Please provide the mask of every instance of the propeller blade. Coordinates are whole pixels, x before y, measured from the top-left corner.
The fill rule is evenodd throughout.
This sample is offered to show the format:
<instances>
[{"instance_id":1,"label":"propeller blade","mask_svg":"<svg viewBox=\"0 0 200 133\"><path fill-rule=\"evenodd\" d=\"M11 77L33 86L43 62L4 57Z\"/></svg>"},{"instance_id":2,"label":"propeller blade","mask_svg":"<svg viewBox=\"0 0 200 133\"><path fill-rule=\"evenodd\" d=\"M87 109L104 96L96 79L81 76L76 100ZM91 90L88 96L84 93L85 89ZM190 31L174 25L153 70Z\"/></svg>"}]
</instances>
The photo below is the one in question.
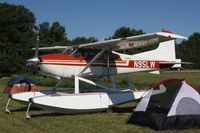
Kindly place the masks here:
<instances>
[{"instance_id":1,"label":"propeller blade","mask_svg":"<svg viewBox=\"0 0 200 133\"><path fill-rule=\"evenodd\" d=\"M39 44L39 35L37 35L37 38L35 50L35 57L38 57Z\"/></svg>"}]
</instances>

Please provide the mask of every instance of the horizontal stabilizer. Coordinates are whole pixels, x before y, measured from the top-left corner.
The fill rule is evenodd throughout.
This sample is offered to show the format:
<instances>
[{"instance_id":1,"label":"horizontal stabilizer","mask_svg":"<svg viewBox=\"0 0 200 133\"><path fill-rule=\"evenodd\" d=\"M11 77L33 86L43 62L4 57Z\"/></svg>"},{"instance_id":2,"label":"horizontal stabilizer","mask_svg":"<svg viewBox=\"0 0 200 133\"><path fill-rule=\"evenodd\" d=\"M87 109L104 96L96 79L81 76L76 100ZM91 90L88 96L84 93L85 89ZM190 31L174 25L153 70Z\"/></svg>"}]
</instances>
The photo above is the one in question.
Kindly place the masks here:
<instances>
[{"instance_id":1,"label":"horizontal stabilizer","mask_svg":"<svg viewBox=\"0 0 200 133\"><path fill-rule=\"evenodd\" d=\"M153 74L159 74L164 73L162 72L169 70L166 68L162 68L164 69L154 70L156 71L151 71L148 73Z\"/></svg>"},{"instance_id":2,"label":"horizontal stabilizer","mask_svg":"<svg viewBox=\"0 0 200 133\"><path fill-rule=\"evenodd\" d=\"M182 62L170 61L172 62L166 61L168 62L159 62L159 64L195 64L191 62Z\"/></svg>"},{"instance_id":3,"label":"horizontal stabilizer","mask_svg":"<svg viewBox=\"0 0 200 133\"><path fill-rule=\"evenodd\" d=\"M160 70L157 70L153 71L148 72L151 74L160 74Z\"/></svg>"}]
</instances>

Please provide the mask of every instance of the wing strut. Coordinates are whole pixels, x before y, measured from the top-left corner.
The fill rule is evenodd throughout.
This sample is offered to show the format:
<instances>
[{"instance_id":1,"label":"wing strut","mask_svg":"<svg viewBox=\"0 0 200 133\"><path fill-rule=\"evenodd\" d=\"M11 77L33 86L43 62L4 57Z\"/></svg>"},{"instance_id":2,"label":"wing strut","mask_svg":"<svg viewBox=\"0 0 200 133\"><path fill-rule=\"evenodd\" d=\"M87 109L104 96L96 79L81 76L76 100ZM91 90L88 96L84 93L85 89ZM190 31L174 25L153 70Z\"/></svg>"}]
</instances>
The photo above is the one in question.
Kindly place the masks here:
<instances>
[{"instance_id":1,"label":"wing strut","mask_svg":"<svg viewBox=\"0 0 200 133\"><path fill-rule=\"evenodd\" d=\"M90 67L93 62L106 51L107 48L104 48L91 60L81 72L77 75L76 74L74 78L75 84L75 88L74 92L77 93L79 93L79 88L80 90L79 85L79 80L83 78L79 77L86 71L88 67Z\"/></svg>"},{"instance_id":2,"label":"wing strut","mask_svg":"<svg viewBox=\"0 0 200 133\"><path fill-rule=\"evenodd\" d=\"M111 78L111 84L113 89L116 89L116 85L115 80L113 76L109 77Z\"/></svg>"},{"instance_id":3,"label":"wing strut","mask_svg":"<svg viewBox=\"0 0 200 133\"><path fill-rule=\"evenodd\" d=\"M88 66L89 68L93 62L106 51L107 48L102 49L90 62L86 65L86 67L77 75L80 76L81 76L86 69L87 71Z\"/></svg>"},{"instance_id":4,"label":"wing strut","mask_svg":"<svg viewBox=\"0 0 200 133\"><path fill-rule=\"evenodd\" d=\"M59 86L61 85L64 80L64 78L60 78L62 79L56 84L52 90L55 91L58 87Z\"/></svg>"}]
</instances>

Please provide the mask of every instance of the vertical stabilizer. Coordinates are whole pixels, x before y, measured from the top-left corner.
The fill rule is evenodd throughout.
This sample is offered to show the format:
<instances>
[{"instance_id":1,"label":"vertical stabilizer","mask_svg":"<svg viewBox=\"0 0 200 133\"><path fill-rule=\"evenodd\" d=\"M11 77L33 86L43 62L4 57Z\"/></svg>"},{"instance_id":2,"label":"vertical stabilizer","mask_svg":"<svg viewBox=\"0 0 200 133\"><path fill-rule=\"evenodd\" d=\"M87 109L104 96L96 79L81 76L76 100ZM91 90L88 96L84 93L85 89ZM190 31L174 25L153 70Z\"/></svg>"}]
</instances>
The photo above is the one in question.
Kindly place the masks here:
<instances>
[{"instance_id":1,"label":"vertical stabilizer","mask_svg":"<svg viewBox=\"0 0 200 133\"><path fill-rule=\"evenodd\" d=\"M140 60L155 60L170 61L174 61L176 60L175 45L175 40L172 40L168 41L160 43L158 47L156 48L158 49L147 51L142 53L136 54L133 55L133 58L137 60L137 59Z\"/></svg>"}]
</instances>

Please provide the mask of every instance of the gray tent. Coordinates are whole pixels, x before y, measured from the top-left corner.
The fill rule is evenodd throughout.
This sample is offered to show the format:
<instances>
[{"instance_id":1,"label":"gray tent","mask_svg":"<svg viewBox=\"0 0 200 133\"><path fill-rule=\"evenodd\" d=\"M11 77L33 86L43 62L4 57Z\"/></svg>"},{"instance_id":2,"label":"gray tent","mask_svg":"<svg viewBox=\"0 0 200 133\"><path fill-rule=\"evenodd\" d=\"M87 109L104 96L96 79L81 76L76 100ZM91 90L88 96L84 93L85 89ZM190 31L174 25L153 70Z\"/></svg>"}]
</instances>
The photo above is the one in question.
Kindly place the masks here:
<instances>
[{"instance_id":1,"label":"gray tent","mask_svg":"<svg viewBox=\"0 0 200 133\"><path fill-rule=\"evenodd\" d=\"M167 129L171 129L192 128L196 128L200 127L200 98L199 94L194 87L190 84L183 80L173 79L168 79L159 82L153 85L151 89L146 92L148 93L146 93L138 104L133 113L127 123L131 123L150 127L158 130ZM164 92L156 95L155 96L153 92L157 90L161 90Z\"/></svg>"}]
</instances>

